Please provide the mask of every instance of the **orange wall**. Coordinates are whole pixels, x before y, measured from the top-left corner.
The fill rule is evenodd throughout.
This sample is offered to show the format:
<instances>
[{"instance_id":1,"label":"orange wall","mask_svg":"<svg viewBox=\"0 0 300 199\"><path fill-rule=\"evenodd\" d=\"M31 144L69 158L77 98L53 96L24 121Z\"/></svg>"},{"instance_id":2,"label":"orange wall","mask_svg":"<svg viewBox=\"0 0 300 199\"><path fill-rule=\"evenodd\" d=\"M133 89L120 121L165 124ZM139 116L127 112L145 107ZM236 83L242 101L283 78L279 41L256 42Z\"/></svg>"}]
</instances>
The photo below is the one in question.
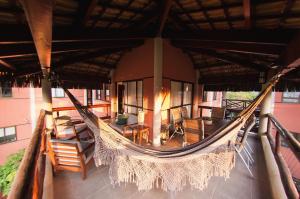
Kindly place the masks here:
<instances>
[{"instance_id":1,"label":"orange wall","mask_svg":"<svg viewBox=\"0 0 300 199\"><path fill-rule=\"evenodd\" d=\"M185 81L194 83L196 78L196 71L195 71L192 63L187 55L183 53L181 49L173 47L167 40L164 40L163 45L163 76L171 79Z\"/></svg>"},{"instance_id":2,"label":"orange wall","mask_svg":"<svg viewBox=\"0 0 300 199\"><path fill-rule=\"evenodd\" d=\"M275 96L274 113L273 113L276 119L286 128L290 131L298 133L300 133L300 125L299 121L300 115L300 104L298 103L283 103L282 100L282 94L281 92L277 92L276 91Z\"/></svg>"},{"instance_id":3,"label":"orange wall","mask_svg":"<svg viewBox=\"0 0 300 199\"><path fill-rule=\"evenodd\" d=\"M145 41L145 44L139 47L134 49L130 52L125 54L121 59L115 71L115 81L117 82L122 81L139 79L147 77L153 77L154 72L153 67L154 62L153 57L154 57L154 53L153 46L154 48L154 43L152 39L150 39Z\"/></svg>"}]
</instances>

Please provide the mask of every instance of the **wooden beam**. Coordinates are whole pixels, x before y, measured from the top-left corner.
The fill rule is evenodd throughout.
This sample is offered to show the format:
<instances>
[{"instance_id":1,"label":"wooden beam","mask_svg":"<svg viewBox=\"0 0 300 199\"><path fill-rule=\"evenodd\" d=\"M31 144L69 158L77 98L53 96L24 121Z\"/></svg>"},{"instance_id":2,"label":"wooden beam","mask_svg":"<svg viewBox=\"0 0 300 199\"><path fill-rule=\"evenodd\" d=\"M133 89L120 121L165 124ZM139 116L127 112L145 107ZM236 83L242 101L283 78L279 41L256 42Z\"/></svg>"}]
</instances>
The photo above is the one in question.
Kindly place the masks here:
<instances>
[{"instance_id":1,"label":"wooden beam","mask_svg":"<svg viewBox=\"0 0 300 199\"><path fill-rule=\"evenodd\" d=\"M281 12L282 16L280 18L279 23L279 27L281 27L284 23L286 18L289 14L292 7L295 1L296 0L286 0L286 4L283 10L282 9L282 14Z\"/></svg>"},{"instance_id":2,"label":"wooden beam","mask_svg":"<svg viewBox=\"0 0 300 199\"><path fill-rule=\"evenodd\" d=\"M247 29L251 29L252 25L251 16L252 18L251 13L251 0L243 0L243 10L245 21L245 28Z\"/></svg>"},{"instance_id":3,"label":"wooden beam","mask_svg":"<svg viewBox=\"0 0 300 199\"><path fill-rule=\"evenodd\" d=\"M117 16L116 16L113 18L117 20L120 16L121 16L124 11L125 10L120 9L119 14L118 12ZM130 7L130 5L135 1L133 0L129 0L126 5L126 8ZM110 22L109 24L107 24L106 28L108 28L115 22L114 21Z\"/></svg>"},{"instance_id":4,"label":"wooden beam","mask_svg":"<svg viewBox=\"0 0 300 199\"><path fill-rule=\"evenodd\" d=\"M5 68L10 70L11 71L16 71L16 68L11 64L6 61L0 59L0 65L5 67Z\"/></svg>"},{"instance_id":5,"label":"wooden beam","mask_svg":"<svg viewBox=\"0 0 300 199\"><path fill-rule=\"evenodd\" d=\"M31 32L34 42L39 59L40 63L42 67L50 67L51 59L52 36L52 11L54 3L53 1L43 0L20 0L21 3L24 9L25 13Z\"/></svg>"},{"instance_id":6,"label":"wooden beam","mask_svg":"<svg viewBox=\"0 0 300 199\"><path fill-rule=\"evenodd\" d=\"M58 52L65 51L63 52L76 51L83 51L97 49L110 49L126 47L129 48L139 45L143 44L143 40L136 40L132 41L120 40L119 41L115 40L114 41L108 40L104 40L106 41L96 41L74 42L59 42L53 43L53 53ZM23 44L21 48L20 45L13 45L7 44L9 45L0 45L1 46L0 51L0 58L2 58L15 57L19 55L26 55L30 54L31 55L36 53L36 51L33 45L31 44Z\"/></svg>"},{"instance_id":7,"label":"wooden beam","mask_svg":"<svg viewBox=\"0 0 300 199\"><path fill-rule=\"evenodd\" d=\"M289 68L296 68L300 66L300 31L298 31L297 34L295 34L294 38L291 40L281 55L280 60L280 64L282 64L282 66Z\"/></svg>"},{"instance_id":8,"label":"wooden beam","mask_svg":"<svg viewBox=\"0 0 300 199\"><path fill-rule=\"evenodd\" d=\"M86 63L94 65L101 67L108 68L108 69L112 69L116 68L116 65L110 64L105 62L101 62L94 60L88 60L83 62Z\"/></svg>"},{"instance_id":9,"label":"wooden beam","mask_svg":"<svg viewBox=\"0 0 300 199\"><path fill-rule=\"evenodd\" d=\"M200 29L198 23L196 23L192 16L188 13L184 13L189 19L192 24L198 29ZM180 4L179 0L175 0L175 4L176 3L179 8L180 6L180 9L184 11L185 10L181 3Z\"/></svg>"},{"instance_id":10,"label":"wooden beam","mask_svg":"<svg viewBox=\"0 0 300 199\"><path fill-rule=\"evenodd\" d=\"M286 46L295 34L295 30L286 30L280 29L282 30L223 30L207 31L203 30L195 32L184 31L178 32L165 32L165 37L171 39L185 40L194 41L218 41L235 43L244 44L252 43L257 44L272 44L277 45Z\"/></svg>"},{"instance_id":11,"label":"wooden beam","mask_svg":"<svg viewBox=\"0 0 300 199\"><path fill-rule=\"evenodd\" d=\"M230 8L237 9L242 7L242 3L238 1L237 2L233 2L229 4L229 3L224 6L217 4L215 6L211 6L204 9L207 11L220 10L225 8L228 9ZM203 8L199 8L195 6L192 7L188 9L178 11L174 11L175 14L180 15L200 13L203 12Z\"/></svg>"},{"instance_id":12,"label":"wooden beam","mask_svg":"<svg viewBox=\"0 0 300 199\"><path fill-rule=\"evenodd\" d=\"M192 48L211 49L224 51L239 52L240 52L252 54L273 55L280 55L284 47L280 45L266 44L261 44L249 43L246 45L240 45L239 43L235 43L218 41L201 41L179 40L173 39L172 42L175 45L181 48Z\"/></svg>"},{"instance_id":13,"label":"wooden beam","mask_svg":"<svg viewBox=\"0 0 300 199\"><path fill-rule=\"evenodd\" d=\"M224 1L225 0L220 0L222 8L223 8L225 17L226 20L230 29L234 28L233 27L232 22L230 20L230 15L228 10L228 6L227 8L226 5Z\"/></svg>"},{"instance_id":14,"label":"wooden beam","mask_svg":"<svg viewBox=\"0 0 300 199\"><path fill-rule=\"evenodd\" d=\"M215 51L211 50L203 49L197 48L199 49L188 48L184 48L184 50L192 52L197 53L203 54L223 61L239 65L244 67L253 69L258 71L263 72L269 69L269 68L264 65L257 64L252 62L251 60L243 59L242 59L238 57L233 57L226 54L219 53Z\"/></svg>"},{"instance_id":15,"label":"wooden beam","mask_svg":"<svg viewBox=\"0 0 300 199\"><path fill-rule=\"evenodd\" d=\"M214 25L210 19L210 18L206 10L206 8L205 10L202 4L201 0L196 0L197 3L200 8L201 8L204 15L207 21L210 25L210 27L214 30L215 30L215 26Z\"/></svg>"},{"instance_id":16,"label":"wooden beam","mask_svg":"<svg viewBox=\"0 0 300 199\"><path fill-rule=\"evenodd\" d=\"M172 0L168 0L164 1L162 10L159 20L157 35L157 36L161 36L162 33L166 22L171 8L172 2Z\"/></svg>"},{"instance_id":17,"label":"wooden beam","mask_svg":"<svg viewBox=\"0 0 300 199\"><path fill-rule=\"evenodd\" d=\"M91 15L96 7L98 2L98 0L80 0L78 5L77 14L73 23L74 25L75 26L80 27L84 27L89 19Z\"/></svg>"}]
</instances>

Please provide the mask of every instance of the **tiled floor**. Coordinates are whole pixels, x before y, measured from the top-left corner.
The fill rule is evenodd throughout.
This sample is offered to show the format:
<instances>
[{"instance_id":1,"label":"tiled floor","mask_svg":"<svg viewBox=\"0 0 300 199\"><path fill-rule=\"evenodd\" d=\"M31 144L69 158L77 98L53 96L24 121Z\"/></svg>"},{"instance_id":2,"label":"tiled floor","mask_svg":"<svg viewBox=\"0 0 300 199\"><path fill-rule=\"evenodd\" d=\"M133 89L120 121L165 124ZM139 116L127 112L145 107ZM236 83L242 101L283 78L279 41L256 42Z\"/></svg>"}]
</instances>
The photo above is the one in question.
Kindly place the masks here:
<instances>
[{"instance_id":1,"label":"tiled floor","mask_svg":"<svg viewBox=\"0 0 300 199\"><path fill-rule=\"evenodd\" d=\"M148 199L195 199L201 198L210 199L214 198L235 199L267 199L271 198L270 195L269 184L261 145L258 139L250 136L249 140L255 150L255 162L251 169L254 175L253 179L237 156L237 164L230 174L230 178L226 181L220 177L212 177L207 188L204 191L192 190L187 186L182 192L176 193L169 193L156 189L146 192L139 192L137 189L135 184L122 184L119 186L113 187L110 183L108 172L108 167L102 167L96 168L93 163L93 162L89 165L87 179L82 181L80 173L75 173L64 171L57 173L54 179L54 190L56 199L96 199L100 198L107 199L133 199L137 198Z\"/></svg>"}]
</instances>

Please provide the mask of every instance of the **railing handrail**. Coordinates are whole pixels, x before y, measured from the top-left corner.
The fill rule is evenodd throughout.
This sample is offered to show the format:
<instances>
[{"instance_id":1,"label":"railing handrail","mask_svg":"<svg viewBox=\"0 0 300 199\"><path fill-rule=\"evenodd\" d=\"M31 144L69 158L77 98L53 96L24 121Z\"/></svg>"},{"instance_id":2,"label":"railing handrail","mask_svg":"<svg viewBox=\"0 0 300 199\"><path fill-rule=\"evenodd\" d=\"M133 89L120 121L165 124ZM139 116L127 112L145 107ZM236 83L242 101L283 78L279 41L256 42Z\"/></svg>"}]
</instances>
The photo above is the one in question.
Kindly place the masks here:
<instances>
[{"instance_id":1,"label":"railing handrail","mask_svg":"<svg viewBox=\"0 0 300 199\"><path fill-rule=\"evenodd\" d=\"M267 135L269 142L273 149L273 153L275 157L277 164L279 168L281 178L286 192L289 197L289 198L293 198L297 199L299 198L299 194L294 182L290 171L286 162L281 153L281 137L285 140L296 157L299 162L300 160L300 144L288 130L282 126L272 114L267 114L266 116L268 119L268 126ZM271 123L273 124L276 129L275 141L271 134Z\"/></svg>"},{"instance_id":2,"label":"railing handrail","mask_svg":"<svg viewBox=\"0 0 300 199\"><path fill-rule=\"evenodd\" d=\"M224 100L230 101L234 101L247 102L251 102L254 100L250 100L238 99L222 99L222 101L226 101Z\"/></svg>"},{"instance_id":3,"label":"railing handrail","mask_svg":"<svg viewBox=\"0 0 300 199\"><path fill-rule=\"evenodd\" d=\"M286 140L293 151L300 162L300 142L285 128L284 128L272 114L268 114L268 116L271 121L274 125L282 137Z\"/></svg>"},{"instance_id":4,"label":"railing handrail","mask_svg":"<svg viewBox=\"0 0 300 199\"><path fill-rule=\"evenodd\" d=\"M52 108L53 113L54 112L63 111L75 110L77 109L73 106L69 106L67 107L56 107ZM89 108L96 108L109 107L112 105L110 104L97 104L93 105L84 106L82 107Z\"/></svg>"},{"instance_id":5,"label":"railing handrail","mask_svg":"<svg viewBox=\"0 0 300 199\"><path fill-rule=\"evenodd\" d=\"M38 162L38 158L42 151L41 147L43 141L43 132L45 129L44 125L45 111L42 109L38 118L36 127L33 134L29 144L25 151L24 155L21 162L10 190L8 197L8 199L34 198L33 196L34 188L36 191L35 183L36 177L36 170L41 168L37 168ZM39 197L41 193L39 189L35 196L35 198Z\"/></svg>"}]
</instances>

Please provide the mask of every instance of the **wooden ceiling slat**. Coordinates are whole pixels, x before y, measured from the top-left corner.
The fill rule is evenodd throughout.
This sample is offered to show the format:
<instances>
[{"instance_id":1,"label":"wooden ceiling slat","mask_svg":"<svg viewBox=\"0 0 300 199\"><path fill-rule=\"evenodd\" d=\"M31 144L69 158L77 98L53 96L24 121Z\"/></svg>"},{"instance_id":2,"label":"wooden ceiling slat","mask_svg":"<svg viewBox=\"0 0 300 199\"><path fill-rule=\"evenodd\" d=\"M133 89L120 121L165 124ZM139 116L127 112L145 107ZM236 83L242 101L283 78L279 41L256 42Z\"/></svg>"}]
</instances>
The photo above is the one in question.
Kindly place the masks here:
<instances>
[{"instance_id":1,"label":"wooden ceiling slat","mask_svg":"<svg viewBox=\"0 0 300 199\"><path fill-rule=\"evenodd\" d=\"M206 19L210 25L211 29L215 30L215 26L214 25L210 19L210 18L206 10L206 8L205 10L202 4L201 0L196 0L197 3L202 10L203 13Z\"/></svg>"},{"instance_id":2,"label":"wooden ceiling slat","mask_svg":"<svg viewBox=\"0 0 300 199\"><path fill-rule=\"evenodd\" d=\"M161 11L158 27L157 36L161 36L162 33L170 11L172 3L172 0L166 0L163 5L162 12Z\"/></svg>"},{"instance_id":3,"label":"wooden ceiling slat","mask_svg":"<svg viewBox=\"0 0 300 199\"><path fill-rule=\"evenodd\" d=\"M244 59L237 57L233 57L226 54L219 53L213 50L203 49L198 48L198 49L189 48L185 48L185 50L191 52L200 53L205 55L210 56L223 61L228 62L239 65L245 67L254 69L258 71L265 71L269 69L269 68L264 65L262 65L254 63L250 60Z\"/></svg>"}]
</instances>

